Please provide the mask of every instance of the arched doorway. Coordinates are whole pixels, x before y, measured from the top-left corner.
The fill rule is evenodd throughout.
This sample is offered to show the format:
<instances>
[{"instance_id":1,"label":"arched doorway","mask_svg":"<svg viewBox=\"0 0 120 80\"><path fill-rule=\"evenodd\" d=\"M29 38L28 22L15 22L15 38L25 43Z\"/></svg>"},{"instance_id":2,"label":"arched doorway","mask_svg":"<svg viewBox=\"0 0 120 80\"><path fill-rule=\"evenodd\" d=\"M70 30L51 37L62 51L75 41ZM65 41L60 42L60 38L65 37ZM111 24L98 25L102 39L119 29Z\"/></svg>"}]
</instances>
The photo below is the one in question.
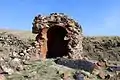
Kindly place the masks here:
<instances>
[{"instance_id":1,"label":"arched doorway","mask_svg":"<svg viewBox=\"0 0 120 80\"><path fill-rule=\"evenodd\" d=\"M64 40L64 38L67 33L67 32L63 27L59 26L54 26L50 28L49 28L47 32L47 36L48 40L47 44L48 50L47 54L47 58L52 58L61 57L68 54L68 50L67 45L68 45L68 41Z\"/></svg>"}]
</instances>

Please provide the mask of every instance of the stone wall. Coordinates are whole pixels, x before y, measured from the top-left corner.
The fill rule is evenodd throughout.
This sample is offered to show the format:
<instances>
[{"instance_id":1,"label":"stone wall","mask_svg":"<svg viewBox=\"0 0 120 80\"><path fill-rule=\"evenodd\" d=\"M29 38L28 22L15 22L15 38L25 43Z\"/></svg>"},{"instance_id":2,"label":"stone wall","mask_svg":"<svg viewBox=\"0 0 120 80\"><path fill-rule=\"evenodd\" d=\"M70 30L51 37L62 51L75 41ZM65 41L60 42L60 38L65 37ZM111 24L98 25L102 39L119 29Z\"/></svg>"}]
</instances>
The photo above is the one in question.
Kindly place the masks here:
<instances>
[{"instance_id":1,"label":"stone wall","mask_svg":"<svg viewBox=\"0 0 120 80\"><path fill-rule=\"evenodd\" d=\"M36 40L39 44L39 53L40 57L45 58L47 57L48 54L48 57L53 57L51 58L58 57L63 57L63 56L74 59L80 59L83 52L82 49L83 51L82 42L83 38L81 25L80 25L75 21L66 15L62 13L51 13L51 14L47 16L43 16L41 15L35 16L34 20L33 21L32 33L39 34L36 36Z\"/></svg>"}]
</instances>

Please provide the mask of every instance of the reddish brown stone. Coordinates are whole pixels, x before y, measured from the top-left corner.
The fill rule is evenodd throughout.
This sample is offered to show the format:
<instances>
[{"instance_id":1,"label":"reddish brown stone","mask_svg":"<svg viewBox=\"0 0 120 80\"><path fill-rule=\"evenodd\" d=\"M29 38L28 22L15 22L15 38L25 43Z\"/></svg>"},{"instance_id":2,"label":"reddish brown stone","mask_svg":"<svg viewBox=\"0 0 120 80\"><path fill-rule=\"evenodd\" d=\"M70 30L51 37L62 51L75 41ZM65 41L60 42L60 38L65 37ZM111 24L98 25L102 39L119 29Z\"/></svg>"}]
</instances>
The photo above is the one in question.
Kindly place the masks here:
<instances>
[{"instance_id":1,"label":"reddish brown stone","mask_svg":"<svg viewBox=\"0 0 120 80\"><path fill-rule=\"evenodd\" d=\"M6 80L4 75L0 74L0 80Z\"/></svg>"},{"instance_id":2,"label":"reddish brown stone","mask_svg":"<svg viewBox=\"0 0 120 80\"><path fill-rule=\"evenodd\" d=\"M63 76L63 80L71 80L68 73L64 73Z\"/></svg>"},{"instance_id":3,"label":"reddish brown stone","mask_svg":"<svg viewBox=\"0 0 120 80\"><path fill-rule=\"evenodd\" d=\"M102 71L97 75L102 79L105 79L106 74Z\"/></svg>"},{"instance_id":4,"label":"reddish brown stone","mask_svg":"<svg viewBox=\"0 0 120 80\"><path fill-rule=\"evenodd\" d=\"M67 56L70 58L75 59L80 59L81 57L83 47L82 46L82 39L83 39L81 26L76 22L72 19L69 18L65 15L63 14L53 13L48 16L39 16L41 17L37 16L35 17L32 29L32 32L36 34L37 33L38 35L36 36L36 40L39 44L40 48L39 46L40 49L39 54L40 52L40 57L45 58L47 57L50 58L60 57Z\"/></svg>"}]
</instances>

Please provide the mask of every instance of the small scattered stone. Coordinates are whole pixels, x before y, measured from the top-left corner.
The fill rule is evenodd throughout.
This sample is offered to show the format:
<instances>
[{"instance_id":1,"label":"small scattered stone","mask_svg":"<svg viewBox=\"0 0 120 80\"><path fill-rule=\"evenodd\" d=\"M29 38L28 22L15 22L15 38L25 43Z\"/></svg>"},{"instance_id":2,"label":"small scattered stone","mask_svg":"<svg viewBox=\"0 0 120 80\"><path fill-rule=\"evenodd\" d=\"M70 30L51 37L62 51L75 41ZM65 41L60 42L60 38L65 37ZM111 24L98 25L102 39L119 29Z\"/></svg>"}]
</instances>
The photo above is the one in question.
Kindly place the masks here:
<instances>
[{"instance_id":1,"label":"small scattered stone","mask_svg":"<svg viewBox=\"0 0 120 80\"><path fill-rule=\"evenodd\" d=\"M14 58L14 59L10 61L10 66L13 68L18 70L19 69L23 70L22 69L21 65L22 67L21 60L17 58Z\"/></svg>"},{"instance_id":2,"label":"small scattered stone","mask_svg":"<svg viewBox=\"0 0 120 80\"><path fill-rule=\"evenodd\" d=\"M67 70L67 72L63 73L63 80L72 80L70 78L70 74Z\"/></svg>"},{"instance_id":3,"label":"small scattered stone","mask_svg":"<svg viewBox=\"0 0 120 80\"><path fill-rule=\"evenodd\" d=\"M75 80L84 80L84 75L83 74L79 72L80 73L76 72L75 75Z\"/></svg>"},{"instance_id":4,"label":"small scattered stone","mask_svg":"<svg viewBox=\"0 0 120 80\"><path fill-rule=\"evenodd\" d=\"M98 75L99 74L101 70L95 69L94 69L92 73L94 75Z\"/></svg>"},{"instance_id":5,"label":"small scattered stone","mask_svg":"<svg viewBox=\"0 0 120 80\"><path fill-rule=\"evenodd\" d=\"M106 67L106 63L101 61L99 61L98 60L97 65L101 67Z\"/></svg>"},{"instance_id":6,"label":"small scattered stone","mask_svg":"<svg viewBox=\"0 0 120 80\"><path fill-rule=\"evenodd\" d=\"M19 53L20 56L24 56L26 54L23 53Z\"/></svg>"},{"instance_id":7,"label":"small scattered stone","mask_svg":"<svg viewBox=\"0 0 120 80\"><path fill-rule=\"evenodd\" d=\"M23 52L24 54L27 53L27 50L24 50Z\"/></svg>"},{"instance_id":8,"label":"small scattered stone","mask_svg":"<svg viewBox=\"0 0 120 80\"><path fill-rule=\"evenodd\" d=\"M14 73L14 70L10 68L4 68L4 72L8 73L10 75Z\"/></svg>"},{"instance_id":9,"label":"small scattered stone","mask_svg":"<svg viewBox=\"0 0 120 80\"><path fill-rule=\"evenodd\" d=\"M111 76L109 74L105 76L105 80L106 78L107 80L111 78Z\"/></svg>"},{"instance_id":10,"label":"small scattered stone","mask_svg":"<svg viewBox=\"0 0 120 80\"><path fill-rule=\"evenodd\" d=\"M12 53L12 57L17 57L18 55L18 53L14 52Z\"/></svg>"},{"instance_id":11,"label":"small scattered stone","mask_svg":"<svg viewBox=\"0 0 120 80\"><path fill-rule=\"evenodd\" d=\"M99 78L104 79L105 79L106 74L104 73L106 72L100 71L98 75Z\"/></svg>"},{"instance_id":12,"label":"small scattered stone","mask_svg":"<svg viewBox=\"0 0 120 80\"><path fill-rule=\"evenodd\" d=\"M92 75L88 72L83 70L79 71L86 76L90 77Z\"/></svg>"},{"instance_id":13,"label":"small scattered stone","mask_svg":"<svg viewBox=\"0 0 120 80\"><path fill-rule=\"evenodd\" d=\"M0 80L6 80L5 76L2 74L0 74Z\"/></svg>"},{"instance_id":14,"label":"small scattered stone","mask_svg":"<svg viewBox=\"0 0 120 80\"><path fill-rule=\"evenodd\" d=\"M26 60L30 60L30 56L26 56Z\"/></svg>"},{"instance_id":15,"label":"small scattered stone","mask_svg":"<svg viewBox=\"0 0 120 80\"><path fill-rule=\"evenodd\" d=\"M117 76L118 76L119 80L120 78L120 71Z\"/></svg>"}]
</instances>

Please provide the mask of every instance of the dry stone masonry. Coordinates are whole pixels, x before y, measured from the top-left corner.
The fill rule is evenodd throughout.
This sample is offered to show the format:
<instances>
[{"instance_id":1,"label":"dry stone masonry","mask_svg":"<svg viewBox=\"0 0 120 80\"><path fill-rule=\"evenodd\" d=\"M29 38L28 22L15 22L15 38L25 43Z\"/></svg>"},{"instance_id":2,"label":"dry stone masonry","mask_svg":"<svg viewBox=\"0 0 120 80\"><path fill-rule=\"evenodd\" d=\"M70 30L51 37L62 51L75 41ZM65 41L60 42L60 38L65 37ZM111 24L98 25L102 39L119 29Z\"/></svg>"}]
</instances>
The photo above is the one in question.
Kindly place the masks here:
<instances>
[{"instance_id":1,"label":"dry stone masonry","mask_svg":"<svg viewBox=\"0 0 120 80\"><path fill-rule=\"evenodd\" d=\"M46 58L64 57L64 56L69 58L76 59L80 59L83 52L82 49L83 51L82 42L83 38L81 25L80 25L75 21L66 15L62 13L51 13L50 15L46 16L39 15L34 18L33 22L32 33L37 34L39 35L36 36L36 40L39 44L39 50L38 55L39 53L40 57L44 58L48 57Z\"/></svg>"}]
</instances>

